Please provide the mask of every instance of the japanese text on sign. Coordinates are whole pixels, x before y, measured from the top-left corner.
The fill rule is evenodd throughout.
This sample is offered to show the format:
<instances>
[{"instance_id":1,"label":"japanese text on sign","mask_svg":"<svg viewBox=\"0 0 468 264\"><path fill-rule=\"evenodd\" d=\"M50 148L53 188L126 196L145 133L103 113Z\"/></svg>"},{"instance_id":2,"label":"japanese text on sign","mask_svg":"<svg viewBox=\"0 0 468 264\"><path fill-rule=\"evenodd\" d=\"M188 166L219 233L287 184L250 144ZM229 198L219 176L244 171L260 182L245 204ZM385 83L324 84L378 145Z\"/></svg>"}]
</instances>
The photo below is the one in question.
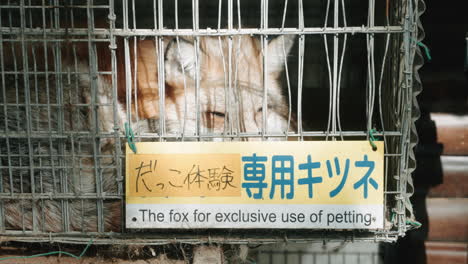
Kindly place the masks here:
<instances>
[{"instance_id":1,"label":"japanese text on sign","mask_svg":"<svg viewBox=\"0 0 468 264\"><path fill-rule=\"evenodd\" d=\"M210 155L177 154L159 155L152 155L145 154L141 155L133 155L130 164L130 195L139 196L161 197L168 196L240 196L240 178L241 180L239 154L222 154L217 156L217 159L212 159Z\"/></svg>"}]
</instances>

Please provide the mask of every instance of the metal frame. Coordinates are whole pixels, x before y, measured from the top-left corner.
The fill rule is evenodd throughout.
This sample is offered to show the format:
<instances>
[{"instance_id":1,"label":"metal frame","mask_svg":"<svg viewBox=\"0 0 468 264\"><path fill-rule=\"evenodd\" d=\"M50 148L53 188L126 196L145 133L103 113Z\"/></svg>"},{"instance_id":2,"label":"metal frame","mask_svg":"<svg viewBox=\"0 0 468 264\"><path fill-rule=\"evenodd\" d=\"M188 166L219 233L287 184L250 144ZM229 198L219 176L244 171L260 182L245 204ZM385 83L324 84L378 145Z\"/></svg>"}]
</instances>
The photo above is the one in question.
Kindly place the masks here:
<instances>
[{"instance_id":1,"label":"metal frame","mask_svg":"<svg viewBox=\"0 0 468 264\"><path fill-rule=\"evenodd\" d=\"M0 130L0 160L0 236L4 240L39 242L48 241L74 243L87 243L91 237L98 244L120 244L215 243L252 244L290 241L307 242L320 240L335 241L394 241L411 227L412 212L409 198L411 194L412 148L417 139L414 135L414 119L418 110L413 89L415 74L414 56L417 51L419 8L424 3L420 0L394 0L387 10L390 14L383 26L376 22L376 0L368 0L367 26L347 25L345 0L326 0L325 20L322 27L307 27L305 21L303 0L297 0L298 27L285 27L288 0L282 2L284 9L280 27L269 28L269 4L276 1L262 0L260 8L260 27L244 29L241 25L241 11L240 0L218 1L217 28L200 28L199 1L192 0L192 29L179 28L180 15L171 15L175 22L175 28L165 28L164 18L171 12L179 13L177 0L173 10L164 10L163 0L153 0L153 28L138 28L134 0L120 0L122 11L119 17L114 0L109 0L107 5L93 4L99 0L71 1L65 7L60 0L9 0L0 5L0 58L2 123ZM366 232L309 231L298 234L283 232L279 235L236 233L227 237L222 233L207 231L202 235L193 235L176 232L157 232L152 234L130 233L122 228L120 233L105 231L104 218L104 201L119 201L123 212L124 189L122 171L125 136L118 119L117 74L126 74L126 117L132 121L132 102L137 102L137 94L131 92L136 83L136 70L132 71L130 53L136 54L135 43L139 37L153 38L159 54L164 54L164 37L193 36L196 49L196 99L199 103L200 85L200 67L198 59L200 38L208 36L228 37L229 53L224 55L229 69L224 69L226 90L236 83L236 71L232 64L232 49L236 44L231 37L238 35L255 35L261 38L264 69L268 64L267 44L270 36L298 35L297 66L297 131L285 133L250 132L236 133L232 130L233 124L225 124L230 130L223 133L200 133L200 107L197 103L197 133L193 135L166 133L165 118L159 118L159 133L136 133L136 139L171 140L198 140L216 138L260 138L264 140L272 137L312 138L339 140L368 138L377 114L381 129L374 135L382 137L385 143L385 196L387 222L393 222L394 228ZM342 85L343 61L346 56L347 40L357 34L365 35L367 54L366 114L367 119L365 131L342 130L340 116L340 93ZM304 129L303 120L304 58L307 51L305 45L307 35L321 37L324 45L329 84L329 104L327 130L313 131ZM44 200L59 200L63 215L63 232L49 233L34 220L33 230L9 230L5 224L5 203L13 200L26 202L41 201L42 209L32 205L32 220L41 213L44 218ZM64 98L71 98L74 91L70 88L70 95L62 94L64 85L70 85L78 92L78 75L82 73L78 67L76 46L80 42L88 45L91 102L64 102ZM70 232L69 206L72 201L95 202L98 223L96 232ZM95 165L88 168L94 170L97 192L76 194L71 192L67 183L71 173L77 172L79 180L84 166L81 160L91 158ZM64 105L71 103L76 109L89 107L94 126L88 132L64 128ZM98 76L110 76L113 102L103 104L96 102ZM99 130L97 107L112 107L114 128L112 132ZM111 71L98 70L96 43L109 43ZM26 130L12 129L6 114L12 108L21 109L25 107ZM51 171L54 183L60 183L60 188L51 192L44 191L34 175L45 170ZM116 193L107 193L102 187L102 174L105 169L114 169L118 187ZM164 116L164 57L159 55L157 63L159 74L160 114ZM4 185L13 186L15 177L30 177L31 191L22 190L18 192L4 191ZM126 64L124 73L117 73L117 40L123 36ZM74 67L63 68L61 44L70 45L73 55ZM34 110L45 107L48 117L46 128L35 125ZM106 11L110 28L95 28L95 11ZM101 137L115 139L115 148L111 154L101 152L99 146ZM17 94L24 89L24 102L7 100L8 86L13 83ZM385 36L382 62L376 60L376 36ZM86 12L87 28L75 27L75 13ZM45 80L46 103L38 101L41 75ZM292 112L291 101L290 68L286 65L290 120ZM36 58L41 49L46 62L52 53L54 68ZM226 27L221 27L223 8L227 8ZM72 23L66 27L60 23L65 14ZM100 165L101 159L112 158L115 163ZM263 96L263 109L268 109L267 96ZM20 46L22 58L18 58L15 42ZM47 153L35 153L36 148L47 148ZM91 153L81 151L87 144L91 145ZM27 42L32 44L32 54L28 53ZM12 67L6 67L6 60L12 60ZM121 28L115 24L120 18L122 22ZM50 75L56 78L53 83L49 83ZM267 88L265 83L262 91L267 95ZM263 115L265 128L267 111ZM37 22L34 17L40 17L43 21ZM27 145L25 151L19 143ZM72 162L65 162L65 158L71 158ZM234 25L236 13L238 25ZM136 58L132 64L138 67Z\"/></svg>"},{"instance_id":2,"label":"metal frame","mask_svg":"<svg viewBox=\"0 0 468 264\"><path fill-rule=\"evenodd\" d=\"M259 250L256 252L256 263L273 263L277 259L281 259L281 263L289 264L298 263L338 263L342 264L351 263L370 263L374 264L379 263L379 256L377 252L340 252L338 248L337 250L317 250L313 251L295 250L279 251L281 250Z\"/></svg>"}]
</instances>

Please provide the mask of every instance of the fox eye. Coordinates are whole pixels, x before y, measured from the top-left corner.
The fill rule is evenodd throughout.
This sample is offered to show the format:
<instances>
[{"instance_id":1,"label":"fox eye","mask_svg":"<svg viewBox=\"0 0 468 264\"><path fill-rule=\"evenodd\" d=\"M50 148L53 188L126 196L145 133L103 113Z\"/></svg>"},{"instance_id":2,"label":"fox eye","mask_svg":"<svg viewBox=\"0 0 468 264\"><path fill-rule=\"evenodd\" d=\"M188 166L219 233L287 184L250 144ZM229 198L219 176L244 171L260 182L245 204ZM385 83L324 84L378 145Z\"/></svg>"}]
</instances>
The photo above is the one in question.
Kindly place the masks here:
<instances>
[{"instance_id":1,"label":"fox eye","mask_svg":"<svg viewBox=\"0 0 468 264\"><path fill-rule=\"evenodd\" d=\"M206 113L219 117L225 117L225 113L220 112L216 111L210 111Z\"/></svg>"},{"instance_id":2,"label":"fox eye","mask_svg":"<svg viewBox=\"0 0 468 264\"><path fill-rule=\"evenodd\" d=\"M263 112L263 105L261 108L260 106L257 110L257 112ZM268 103L267 108L268 110L274 108L269 104Z\"/></svg>"}]
</instances>

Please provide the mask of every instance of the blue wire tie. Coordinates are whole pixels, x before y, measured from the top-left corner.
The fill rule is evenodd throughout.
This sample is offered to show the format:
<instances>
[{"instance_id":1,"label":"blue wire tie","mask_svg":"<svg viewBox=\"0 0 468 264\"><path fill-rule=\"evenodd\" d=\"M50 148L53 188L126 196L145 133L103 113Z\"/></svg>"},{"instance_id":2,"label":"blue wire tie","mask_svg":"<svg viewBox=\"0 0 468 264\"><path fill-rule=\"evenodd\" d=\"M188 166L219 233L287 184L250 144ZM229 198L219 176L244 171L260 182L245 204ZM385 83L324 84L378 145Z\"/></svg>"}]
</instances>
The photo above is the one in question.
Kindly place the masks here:
<instances>
[{"instance_id":1,"label":"blue wire tie","mask_svg":"<svg viewBox=\"0 0 468 264\"><path fill-rule=\"evenodd\" d=\"M127 140L127 142L132 151L136 154L137 152L137 148L134 141L134 135L133 131L130 126L128 122L126 122L125 125L125 132Z\"/></svg>"}]
</instances>

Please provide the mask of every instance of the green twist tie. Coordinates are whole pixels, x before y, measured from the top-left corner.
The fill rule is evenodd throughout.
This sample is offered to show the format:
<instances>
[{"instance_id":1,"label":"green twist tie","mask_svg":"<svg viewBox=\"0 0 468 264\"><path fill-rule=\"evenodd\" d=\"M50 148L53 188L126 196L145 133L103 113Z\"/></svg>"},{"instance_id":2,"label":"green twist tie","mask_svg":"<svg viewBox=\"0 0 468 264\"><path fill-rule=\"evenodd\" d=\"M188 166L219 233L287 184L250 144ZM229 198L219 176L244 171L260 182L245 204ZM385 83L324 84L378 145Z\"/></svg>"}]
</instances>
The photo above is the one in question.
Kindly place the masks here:
<instances>
[{"instance_id":1,"label":"green twist tie","mask_svg":"<svg viewBox=\"0 0 468 264\"><path fill-rule=\"evenodd\" d=\"M413 226L417 228L421 227L423 225L420 222L416 221L407 220L406 223L407 224ZM393 223L394 223L395 215L395 213L392 213L391 218L390 222L391 221Z\"/></svg>"},{"instance_id":2,"label":"green twist tie","mask_svg":"<svg viewBox=\"0 0 468 264\"><path fill-rule=\"evenodd\" d=\"M421 42L417 42L417 45L423 48L425 52L426 56L428 60L429 61L433 60L432 59L430 52L430 50L425 44Z\"/></svg>"},{"instance_id":3,"label":"green twist tie","mask_svg":"<svg viewBox=\"0 0 468 264\"><path fill-rule=\"evenodd\" d=\"M93 242L93 239L91 239L87 245L81 253L81 254L77 256L71 253L63 251L55 251L44 253L28 256L17 256L0 258L0 261L15 259L27 259L45 256L53 255L57 254L64 255L75 258L76 259L81 259L82 257L86 252L89 248Z\"/></svg>"},{"instance_id":4,"label":"green twist tie","mask_svg":"<svg viewBox=\"0 0 468 264\"><path fill-rule=\"evenodd\" d=\"M421 227L422 225L421 223L417 221L413 221L407 220L406 223L416 227L417 228Z\"/></svg>"},{"instance_id":5,"label":"green twist tie","mask_svg":"<svg viewBox=\"0 0 468 264\"><path fill-rule=\"evenodd\" d=\"M375 143L373 142L378 140L374 137L374 133L378 132L374 129L371 129L369 132L369 140L371 147L372 145L372 150L375 151L377 150L377 147Z\"/></svg>"},{"instance_id":6,"label":"green twist tie","mask_svg":"<svg viewBox=\"0 0 468 264\"><path fill-rule=\"evenodd\" d=\"M127 140L127 142L132 151L136 154L137 150L134 140L134 134L128 122L126 122L125 125L125 132Z\"/></svg>"}]
</instances>

